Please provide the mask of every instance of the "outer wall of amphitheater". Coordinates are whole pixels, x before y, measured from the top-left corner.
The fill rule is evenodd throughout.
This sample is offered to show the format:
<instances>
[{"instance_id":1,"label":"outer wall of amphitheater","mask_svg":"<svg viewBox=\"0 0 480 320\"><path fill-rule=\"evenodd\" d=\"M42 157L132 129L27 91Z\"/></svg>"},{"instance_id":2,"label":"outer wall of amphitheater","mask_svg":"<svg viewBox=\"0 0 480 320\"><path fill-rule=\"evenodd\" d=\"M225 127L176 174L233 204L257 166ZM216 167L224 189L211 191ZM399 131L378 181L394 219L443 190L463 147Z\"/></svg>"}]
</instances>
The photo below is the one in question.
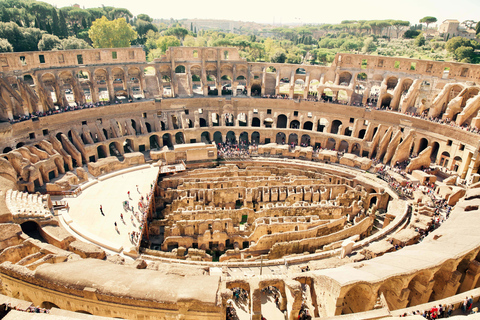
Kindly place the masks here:
<instances>
[{"instance_id":1,"label":"outer wall of amphitheater","mask_svg":"<svg viewBox=\"0 0 480 320\"><path fill-rule=\"evenodd\" d=\"M468 182L477 176L480 163L478 134L473 128L480 126L479 66L464 64L345 54L337 54L332 67L245 62L233 48L171 48L164 57L147 64L142 49L120 49L0 54L2 73L0 80L0 150L3 150L1 180L6 189L34 192L55 177L86 164L91 168L103 158L157 150L196 142L217 143L235 139L263 145L302 143L393 164L412 158L420 165L433 163L446 172ZM290 311L289 318L293 319L301 304L301 284L307 284L316 295L315 304L320 310L316 315L325 317L372 310L380 299L384 307L395 310L448 298L475 288L480 274L478 266L480 243L476 229L479 196L467 189L467 196L455 207L456 217L447 221L437 233L418 245L376 258L331 269L270 279L238 280L213 276L192 278L191 292L184 293L179 288L188 287L181 278L169 280L177 296L165 298L143 295L141 283L123 295L120 290L85 282L78 284L58 284L55 273L76 278L75 271L87 269L89 263L106 274L122 274L124 266L107 266L97 259L70 261L67 253L46 246L40 249L50 254L41 267L25 268L9 261L21 261L14 250L3 252L1 270L2 293L40 305L55 305L62 309L87 312L95 315L133 319L174 319L180 314L185 319L224 319L230 288L245 288L251 295L251 310L254 319L259 319L261 289L270 285L279 287L283 298L282 308ZM86 105L107 100L123 102L65 112L57 112L68 105ZM269 154L312 160L311 152L291 154L273 151ZM110 172L141 162L137 158L126 164L111 164ZM2 208L1 222L13 222L12 213ZM190 161L185 153L177 152L171 160ZM24 246L22 236L14 235L9 243ZM426 262L417 257L433 252L438 253ZM327 91L330 102L319 99ZM410 261L409 266L398 268L402 261ZM151 276L152 270L135 270Z\"/></svg>"}]
</instances>

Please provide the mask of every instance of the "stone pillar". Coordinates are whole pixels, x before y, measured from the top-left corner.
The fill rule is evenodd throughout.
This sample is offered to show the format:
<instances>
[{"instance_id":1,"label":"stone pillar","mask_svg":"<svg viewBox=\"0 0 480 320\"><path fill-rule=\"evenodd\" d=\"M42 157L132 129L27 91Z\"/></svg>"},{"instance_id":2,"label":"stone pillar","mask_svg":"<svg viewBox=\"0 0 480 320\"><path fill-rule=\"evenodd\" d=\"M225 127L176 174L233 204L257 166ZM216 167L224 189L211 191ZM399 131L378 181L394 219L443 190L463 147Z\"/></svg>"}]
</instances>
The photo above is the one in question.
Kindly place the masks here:
<instances>
[{"instance_id":1,"label":"stone pillar","mask_svg":"<svg viewBox=\"0 0 480 320\"><path fill-rule=\"evenodd\" d=\"M110 101L113 101L115 97L113 82L113 79L111 75L111 68L107 69L107 78L106 80L108 89L109 97Z\"/></svg>"},{"instance_id":2,"label":"stone pillar","mask_svg":"<svg viewBox=\"0 0 480 320\"><path fill-rule=\"evenodd\" d=\"M257 288L252 288L250 289L251 303L252 307L251 308L252 316L251 320L261 320L261 315L262 317L261 310L261 296L262 294L260 288L256 287Z\"/></svg>"},{"instance_id":3,"label":"stone pillar","mask_svg":"<svg viewBox=\"0 0 480 320\"><path fill-rule=\"evenodd\" d=\"M307 99L309 91L310 76L310 72L308 72L306 76L306 79L304 85L304 91L303 98L306 99Z\"/></svg>"}]
</instances>

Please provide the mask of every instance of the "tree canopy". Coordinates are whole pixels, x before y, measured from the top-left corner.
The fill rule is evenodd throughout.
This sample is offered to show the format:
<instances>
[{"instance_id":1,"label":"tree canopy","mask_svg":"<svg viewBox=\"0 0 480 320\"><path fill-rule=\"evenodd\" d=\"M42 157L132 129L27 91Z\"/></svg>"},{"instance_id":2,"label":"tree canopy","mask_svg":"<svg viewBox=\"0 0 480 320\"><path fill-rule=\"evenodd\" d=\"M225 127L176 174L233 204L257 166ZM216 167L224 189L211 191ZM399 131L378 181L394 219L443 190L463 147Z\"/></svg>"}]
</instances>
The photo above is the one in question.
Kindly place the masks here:
<instances>
[{"instance_id":1,"label":"tree canopy","mask_svg":"<svg viewBox=\"0 0 480 320\"><path fill-rule=\"evenodd\" d=\"M88 33L89 36L92 41L95 48L106 48L129 47L132 41L137 38L137 32L133 30L132 26L126 23L125 18L121 18L110 21L104 16L103 17L94 21Z\"/></svg>"}]
</instances>

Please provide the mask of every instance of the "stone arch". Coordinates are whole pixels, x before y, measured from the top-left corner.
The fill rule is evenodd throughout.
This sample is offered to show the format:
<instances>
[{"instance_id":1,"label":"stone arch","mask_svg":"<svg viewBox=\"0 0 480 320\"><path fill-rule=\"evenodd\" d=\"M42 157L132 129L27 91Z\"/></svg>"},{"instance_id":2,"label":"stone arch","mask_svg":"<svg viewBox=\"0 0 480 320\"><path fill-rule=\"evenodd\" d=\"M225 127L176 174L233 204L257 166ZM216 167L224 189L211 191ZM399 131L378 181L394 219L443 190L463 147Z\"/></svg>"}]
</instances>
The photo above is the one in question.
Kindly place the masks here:
<instances>
[{"instance_id":1,"label":"stone arch","mask_svg":"<svg viewBox=\"0 0 480 320\"><path fill-rule=\"evenodd\" d=\"M301 138L301 145L303 145L310 146L310 142L311 140L310 135L306 134L303 134Z\"/></svg>"},{"instance_id":2,"label":"stone arch","mask_svg":"<svg viewBox=\"0 0 480 320\"><path fill-rule=\"evenodd\" d=\"M444 151L441 155L439 165L445 167L449 168L448 167L450 160L450 154L446 151Z\"/></svg>"},{"instance_id":3,"label":"stone arch","mask_svg":"<svg viewBox=\"0 0 480 320\"><path fill-rule=\"evenodd\" d=\"M409 293L408 302L407 307L409 307L428 302L431 294L433 283L429 283L432 277L432 272L428 270L424 270L419 272L410 280L408 285Z\"/></svg>"},{"instance_id":4,"label":"stone arch","mask_svg":"<svg viewBox=\"0 0 480 320\"><path fill-rule=\"evenodd\" d=\"M364 139L366 133L366 129L361 129L360 131L359 129L358 138L360 139Z\"/></svg>"},{"instance_id":5,"label":"stone arch","mask_svg":"<svg viewBox=\"0 0 480 320\"><path fill-rule=\"evenodd\" d=\"M152 127L149 122L145 122L145 126L147 131L147 133L151 133L152 131Z\"/></svg>"},{"instance_id":6,"label":"stone arch","mask_svg":"<svg viewBox=\"0 0 480 320\"><path fill-rule=\"evenodd\" d=\"M313 130L313 123L311 121L307 121L305 122L304 122L303 126L303 130Z\"/></svg>"},{"instance_id":7,"label":"stone arch","mask_svg":"<svg viewBox=\"0 0 480 320\"><path fill-rule=\"evenodd\" d=\"M317 132L324 132L324 131L329 124L329 121L327 119L323 118L322 118L318 120L317 128Z\"/></svg>"},{"instance_id":8,"label":"stone arch","mask_svg":"<svg viewBox=\"0 0 480 320\"><path fill-rule=\"evenodd\" d=\"M397 77L393 76L390 76L386 81L386 83L387 91L391 90L393 91L397 85L399 80Z\"/></svg>"},{"instance_id":9,"label":"stone arch","mask_svg":"<svg viewBox=\"0 0 480 320\"><path fill-rule=\"evenodd\" d=\"M248 144L249 140L249 136L247 132L244 131L240 133L239 138L239 143L242 144L240 143Z\"/></svg>"},{"instance_id":10,"label":"stone arch","mask_svg":"<svg viewBox=\"0 0 480 320\"><path fill-rule=\"evenodd\" d=\"M359 156L360 156L361 148L360 144L358 143L354 143L352 146L351 153L356 155Z\"/></svg>"},{"instance_id":11,"label":"stone arch","mask_svg":"<svg viewBox=\"0 0 480 320\"><path fill-rule=\"evenodd\" d=\"M402 290L405 286L404 282L401 278L393 278L386 280L378 290L378 295L383 294L388 306L389 310L394 310L399 309L404 307L402 298Z\"/></svg>"},{"instance_id":12,"label":"stone arch","mask_svg":"<svg viewBox=\"0 0 480 320\"><path fill-rule=\"evenodd\" d=\"M381 98L381 102L380 106L383 108L387 108L390 107L390 104L392 100L392 95L388 94L386 94Z\"/></svg>"},{"instance_id":13,"label":"stone arch","mask_svg":"<svg viewBox=\"0 0 480 320\"><path fill-rule=\"evenodd\" d=\"M94 80L96 83L96 88L97 92L95 93L98 97L99 102L100 101L109 101L110 99L110 92L109 90L107 81L109 77L108 73L105 69L101 68L97 69L95 69L94 74Z\"/></svg>"},{"instance_id":14,"label":"stone arch","mask_svg":"<svg viewBox=\"0 0 480 320\"><path fill-rule=\"evenodd\" d=\"M306 74L306 70L303 68L297 68L295 72L295 74L304 75Z\"/></svg>"},{"instance_id":15,"label":"stone arch","mask_svg":"<svg viewBox=\"0 0 480 320\"><path fill-rule=\"evenodd\" d=\"M228 131L226 137L226 142L234 144L237 142L236 135L234 131Z\"/></svg>"},{"instance_id":16,"label":"stone arch","mask_svg":"<svg viewBox=\"0 0 480 320\"><path fill-rule=\"evenodd\" d=\"M278 132L276 135L276 143L279 144L285 144L286 142L286 137L285 133L281 132Z\"/></svg>"},{"instance_id":17,"label":"stone arch","mask_svg":"<svg viewBox=\"0 0 480 320\"><path fill-rule=\"evenodd\" d=\"M298 135L295 133L291 133L289 136L288 141L289 146L291 144L298 145Z\"/></svg>"},{"instance_id":18,"label":"stone arch","mask_svg":"<svg viewBox=\"0 0 480 320\"><path fill-rule=\"evenodd\" d=\"M300 122L297 120L292 120L290 123L290 129L299 129L300 127Z\"/></svg>"},{"instance_id":19,"label":"stone arch","mask_svg":"<svg viewBox=\"0 0 480 320\"><path fill-rule=\"evenodd\" d=\"M6 147L3 149L3 153L7 153L13 150L11 147Z\"/></svg>"},{"instance_id":20,"label":"stone arch","mask_svg":"<svg viewBox=\"0 0 480 320\"><path fill-rule=\"evenodd\" d=\"M277 128L287 128L287 116L283 114L280 114L277 118Z\"/></svg>"},{"instance_id":21,"label":"stone arch","mask_svg":"<svg viewBox=\"0 0 480 320\"><path fill-rule=\"evenodd\" d=\"M335 134L339 134L340 127L342 126L342 122L339 120L334 120L332 123L331 129L330 133Z\"/></svg>"},{"instance_id":22,"label":"stone arch","mask_svg":"<svg viewBox=\"0 0 480 320\"><path fill-rule=\"evenodd\" d=\"M342 139L338 147L338 151L343 152L347 152L348 150L349 145L347 141L343 140Z\"/></svg>"},{"instance_id":23,"label":"stone arch","mask_svg":"<svg viewBox=\"0 0 480 320\"><path fill-rule=\"evenodd\" d=\"M178 74L184 74L186 73L186 69L184 65L179 65L175 67L175 73Z\"/></svg>"},{"instance_id":24,"label":"stone arch","mask_svg":"<svg viewBox=\"0 0 480 320\"><path fill-rule=\"evenodd\" d=\"M244 127L248 125L248 117L246 113L238 113L237 116L238 125L242 127Z\"/></svg>"},{"instance_id":25,"label":"stone arch","mask_svg":"<svg viewBox=\"0 0 480 320\"><path fill-rule=\"evenodd\" d=\"M162 137L162 142L163 146L168 146L166 147L171 148L173 147L172 142L172 138L170 133L165 133Z\"/></svg>"},{"instance_id":26,"label":"stone arch","mask_svg":"<svg viewBox=\"0 0 480 320\"><path fill-rule=\"evenodd\" d=\"M154 134L149 137L150 149L160 149L160 145L159 136L155 134Z\"/></svg>"},{"instance_id":27,"label":"stone arch","mask_svg":"<svg viewBox=\"0 0 480 320\"><path fill-rule=\"evenodd\" d=\"M260 119L257 117L253 117L252 120L252 127L260 127L261 125Z\"/></svg>"},{"instance_id":28,"label":"stone arch","mask_svg":"<svg viewBox=\"0 0 480 320\"><path fill-rule=\"evenodd\" d=\"M208 143L212 142L211 141L210 137L210 133L207 131L205 131L201 133L201 142Z\"/></svg>"},{"instance_id":29,"label":"stone arch","mask_svg":"<svg viewBox=\"0 0 480 320\"><path fill-rule=\"evenodd\" d=\"M346 129L345 127L344 135L347 136L352 136L353 130L353 128L351 127L347 127Z\"/></svg>"},{"instance_id":30,"label":"stone arch","mask_svg":"<svg viewBox=\"0 0 480 320\"><path fill-rule=\"evenodd\" d=\"M325 147L326 149L335 150L336 144L336 140L332 138L328 138L327 142Z\"/></svg>"},{"instance_id":31,"label":"stone arch","mask_svg":"<svg viewBox=\"0 0 480 320\"><path fill-rule=\"evenodd\" d=\"M97 157L98 159L102 158L106 158L108 156L107 147L104 145L98 145L97 148Z\"/></svg>"},{"instance_id":32,"label":"stone arch","mask_svg":"<svg viewBox=\"0 0 480 320\"><path fill-rule=\"evenodd\" d=\"M48 309L56 308L58 309L62 309L59 306L54 303L53 303L49 301L43 301L39 306L39 308Z\"/></svg>"},{"instance_id":33,"label":"stone arch","mask_svg":"<svg viewBox=\"0 0 480 320\"><path fill-rule=\"evenodd\" d=\"M429 143L427 139L425 138L421 138L419 144L419 148L417 153L419 154L420 153L428 147L428 143Z\"/></svg>"},{"instance_id":34,"label":"stone arch","mask_svg":"<svg viewBox=\"0 0 480 320\"><path fill-rule=\"evenodd\" d=\"M369 285L361 283L354 286L349 290L348 290L343 299L343 304L341 307L341 314L346 314L362 312L372 310L375 304L377 298L372 289Z\"/></svg>"},{"instance_id":35,"label":"stone arch","mask_svg":"<svg viewBox=\"0 0 480 320\"><path fill-rule=\"evenodd\" d=\"M216 131L213 136L215 143L218 144L223 142L222 133L220 131Z\"/></svg>"},{"instance_id":36,"label":"stone arch","mask_svg":"<svg viewBox=\"0 0 480 320\"><path fill-rule=\"evenodd\" d=\"M261 94L261 85L259 83L255 83L251 85L251 96L260 96Z\"/></svg>"},{"instance_id":37,"label":"stone arch","mask_svg":"<svg viewBox=\"0 0 480 320\"><path fill-rule=\"evenodd\" d=\"M462 158L459 156L455 156L452 162L451 169L453 171L458 172L462 163Z\"/></svg>"},{"instance_id":38,"label":"stone arch","mask_svg":"<svg viewBox=\"0 0 480 320\"><path fill-rule=\"evenodd\" d=\"M436 160L440 146L438 142L434 142L432 145L431 160L431 161L435 163L436 161Z\"/></svg>"},{"instance_id":39,"label":"stone arch","mask_svg":"<svg viewBox=\"0 0 480 320\"><path fill-rule=\"evenodd\" d=\"M339 85L343 86L347 86L348 87L352 78L352 74L350 72L344 71L339 76Z\"/></svg>"},{"instance_id":40,"label":"stone arch","mask_svg":"<svg viewBox=\"0 0 480 320\"><path fill-rule=\"evenodd\" d=\"M183 132L177 132L175 135L175 144L184 144L185 142L185 138Z\"/></svg>"},{"instance_id":41,"label":"stone arch","mask_svg":"<svg viewBox=\"0 0 480 320\"><path fill-rule=\"evenodd\" d=\"M261 290L268 287L274 287L279 291L281 298L281 300L279 304L279 308L282 312L287 310L287 299L285 287L285 283L281 280L265 280L259 282L259 289Z\"/></svg>"},{"instance_id":42,"label":"stone arch","mask_svg":"<svg viewBox=\"0 0 480 320\"><path fill-rule=\"evenodd\" d=\"M260 133L258 131L254 131L251 135L251 142L254 144L259 144L260 142Z\"/></svg>"},{"instance_id":43,"label":"stone arch","mask_svg":"<svg viewBox=\"0 0 480 320\"><path fill-rule=\"evenodd\" d=\"M208 127L208 125L207 120L203 118L199 118L199 123L200 127Z\"/></svg>"}]
</instances>

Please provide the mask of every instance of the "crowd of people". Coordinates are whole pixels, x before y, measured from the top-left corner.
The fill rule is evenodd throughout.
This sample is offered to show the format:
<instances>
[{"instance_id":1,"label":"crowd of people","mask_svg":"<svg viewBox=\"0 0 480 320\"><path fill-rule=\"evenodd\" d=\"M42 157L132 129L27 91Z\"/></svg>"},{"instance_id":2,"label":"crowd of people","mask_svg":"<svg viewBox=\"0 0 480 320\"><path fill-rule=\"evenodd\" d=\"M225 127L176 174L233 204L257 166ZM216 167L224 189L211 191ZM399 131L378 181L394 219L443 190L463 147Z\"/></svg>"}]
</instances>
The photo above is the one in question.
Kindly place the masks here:
<instances>
[{"instance_id":1,"label":"crowd of people","mask_svg":"<svg viewBox=\"0 0 480 320\"><path fill-rule=\"evenodd\" d=\"M251 155L251 151L254 151L258 149L257 145L253 143L242 141L238 143L234 140L233 140L221 143L218 143L217 148L217 153L219 158L249 158Z\"/></svg>"},{"instance_id":2,"label":"crowd of people","mask_svg":"<svg viewBox=\"0 0 480 320\"><path fill-rule=\"evenodd\" d=\"M30 313L50 313L50 309L36 307L34 306L30 306L25 309L22 309L16 306L12 306L11 303L4 303L0 305L0 320L4 317L12 310L20 311Z\"/></svg>"}]
</instances>

